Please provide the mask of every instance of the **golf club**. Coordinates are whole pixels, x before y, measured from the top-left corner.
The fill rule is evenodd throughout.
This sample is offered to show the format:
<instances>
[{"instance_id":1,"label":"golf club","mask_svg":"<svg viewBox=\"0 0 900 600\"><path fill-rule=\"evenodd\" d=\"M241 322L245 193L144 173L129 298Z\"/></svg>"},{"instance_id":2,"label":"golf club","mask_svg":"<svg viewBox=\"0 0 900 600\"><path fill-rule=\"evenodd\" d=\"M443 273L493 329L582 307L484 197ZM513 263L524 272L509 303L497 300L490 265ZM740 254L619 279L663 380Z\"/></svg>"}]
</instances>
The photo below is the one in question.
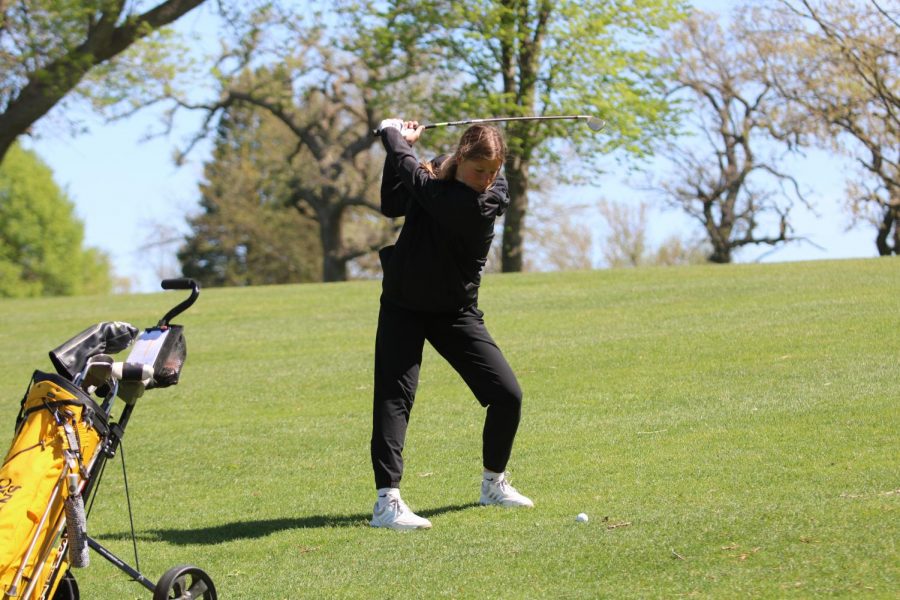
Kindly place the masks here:
<instances>
[{"instance_id":1,"label":"golf club","mask_svg":"<svg viewBox=\"0 0 900 600\"><path fill-rule=\"evenodd\" d=\"M516 121L564 120L585 120L589 128L595 132L603 129L607 125L605 121L594 116L586 115L565 115L563 116L533 116L511 117L502 117L462 120L426 124L420 125L426 129L439 127L452 126L469 125L479 123L486 123ZM377 136L381 133L380 129L373 130L373 135Z\"/></svg>"}]
</instances>

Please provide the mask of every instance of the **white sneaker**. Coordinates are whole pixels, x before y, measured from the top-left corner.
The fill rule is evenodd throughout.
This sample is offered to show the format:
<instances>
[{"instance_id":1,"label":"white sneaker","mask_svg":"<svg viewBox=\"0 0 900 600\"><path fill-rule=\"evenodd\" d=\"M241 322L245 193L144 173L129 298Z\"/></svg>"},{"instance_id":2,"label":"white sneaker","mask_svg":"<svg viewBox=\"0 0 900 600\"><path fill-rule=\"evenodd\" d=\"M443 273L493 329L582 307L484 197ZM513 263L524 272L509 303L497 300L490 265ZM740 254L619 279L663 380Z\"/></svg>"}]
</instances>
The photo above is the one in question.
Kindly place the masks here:
<instances>
[{"instance_id":1,"label":"white sneaker","mask_svg":"<svg viewBox=\"0 0 900 600\"><path fill-rule=\"evenodd\" d=\"M413 513L401 498L398 490L393 489L387 492L380 492L379 497L373 508L373 517L369 524L373 527L381 527L400 530L427 529L433 527L430 521Z\"/></svg>"},{"instance_id":2,"label":"white sneaker","mask_svg":"<svg viewBox=\"0 0 900 600\"><path fill-rule=\"evenodd\" d=\"M534 507L533 501L520 493L508 482L505 473L499 473L489 477L486 475L482 482L481 491L480 504L485 505L498 505L506 507Z\"/></svg>"}]
</instances>

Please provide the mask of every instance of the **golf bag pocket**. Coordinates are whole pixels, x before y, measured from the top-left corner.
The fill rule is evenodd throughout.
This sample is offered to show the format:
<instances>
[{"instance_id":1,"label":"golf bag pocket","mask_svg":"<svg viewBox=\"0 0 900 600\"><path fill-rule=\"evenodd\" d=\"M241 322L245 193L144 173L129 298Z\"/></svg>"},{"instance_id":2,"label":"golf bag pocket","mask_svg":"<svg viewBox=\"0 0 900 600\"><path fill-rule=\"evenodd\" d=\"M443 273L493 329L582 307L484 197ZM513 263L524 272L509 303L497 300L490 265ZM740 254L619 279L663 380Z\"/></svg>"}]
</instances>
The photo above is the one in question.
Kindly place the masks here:
<instances>
[{"instance_id":1,"label":"golf bag pocket","mask_svg":"<svg viewBox=\"0 0 900 600\"><path fill-rule=\"evenodd\" d=\"M146 387L148 389L166 387L177 384L186 356L186 344L183 332L183 327L179 325L169 325L162 327L156 327L145 330L136 340L126 362L133 364L151 365L153 369L153 375Z\"/></svg>"},{"instance_id":2,"label":"golf bag pocket","mask_svg":"<svg viewBox=\"0 0 900 600\"><path fill-rule=\"evenodd\" d=\"M68 380L57 375L35 371L27 393L22 402L14 438L0 470L0 596L16 597L28 586L40 592L54 572L54 564L59 560L64 571L69 562L61 554L60 534L65 527L65 504L71 490L84 481L108 431L105 416L96 403Z\"/></svg>"}]
</instances>

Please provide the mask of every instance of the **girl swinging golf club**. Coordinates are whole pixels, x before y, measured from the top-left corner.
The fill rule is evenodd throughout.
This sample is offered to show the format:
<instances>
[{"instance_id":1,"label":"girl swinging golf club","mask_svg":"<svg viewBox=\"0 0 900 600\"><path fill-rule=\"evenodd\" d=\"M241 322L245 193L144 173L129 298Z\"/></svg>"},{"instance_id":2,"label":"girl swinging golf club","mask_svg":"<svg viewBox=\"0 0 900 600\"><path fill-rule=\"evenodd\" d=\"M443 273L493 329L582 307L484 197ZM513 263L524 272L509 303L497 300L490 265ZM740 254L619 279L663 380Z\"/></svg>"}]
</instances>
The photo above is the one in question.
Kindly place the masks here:
<instances>
[{"instance_id":1,"label":"girl swinging golf club","mask_svg":"<svg viewBox=\"0 0 900 600\"><path fill-rule=\"evenodd\" d=\"M509 203L506 180L499 174L507 149L499 129L480 123L466 129L454 154L420 164L411 147L426 128L415 121L389 119L381 122L379 133L387 153L381 188L381 212L387 217L406 217L396 244L382 249L380 255L384 274L375 350L373 432L371 442L371 455L378 497L370 525L402 530L432 527L430 521L413 513L401 498L399 489L403 468L402 450L417 386L425 339L460 374L486 412L483 434L483 475L480 504L530 507L534 504L509 484L505 474L520 418L522 393L515 375L486 328L477 303L481 274L493 237L495 219L503 214Z\"/></svg>"}]
</instances>

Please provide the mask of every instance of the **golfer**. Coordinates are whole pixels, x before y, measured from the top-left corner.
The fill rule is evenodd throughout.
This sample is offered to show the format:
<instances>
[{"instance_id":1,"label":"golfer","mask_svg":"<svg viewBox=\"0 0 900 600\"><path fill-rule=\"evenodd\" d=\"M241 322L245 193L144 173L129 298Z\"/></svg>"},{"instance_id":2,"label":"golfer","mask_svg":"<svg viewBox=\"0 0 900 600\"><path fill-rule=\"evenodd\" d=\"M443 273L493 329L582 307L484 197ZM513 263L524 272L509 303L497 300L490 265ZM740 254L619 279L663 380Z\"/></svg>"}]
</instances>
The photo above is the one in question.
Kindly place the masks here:
<instances>
[{"instance_id":1,"label":"golfer","mask_svg":"<svg viewBox=\"0 0 900 600\"><path fill-rule=\"evenodd\" d=\"M516 377L486 328L477 303L482 270L492 242L495 219L503 214L509 203L506 180L499 174L507 149L499 129L475 124L464 132L455 153L421 165L411 148L425 129L416 122L390 118L380 124L381 137L387 153L381 188L381 212L390 218L406 216L396 244L382 249L380 253L384 274L375 347L373 432L371 442L371 456L378 496L370 525L402 530L432 527L430 521L413 513L400 497L404 441L417 386L425 339L459 373L481 405L487 409L483 431L483 477L480 504L533 507L533 503L509 484L505 472L520 419L522 393Z\"/></svg>"}]
</instances>

